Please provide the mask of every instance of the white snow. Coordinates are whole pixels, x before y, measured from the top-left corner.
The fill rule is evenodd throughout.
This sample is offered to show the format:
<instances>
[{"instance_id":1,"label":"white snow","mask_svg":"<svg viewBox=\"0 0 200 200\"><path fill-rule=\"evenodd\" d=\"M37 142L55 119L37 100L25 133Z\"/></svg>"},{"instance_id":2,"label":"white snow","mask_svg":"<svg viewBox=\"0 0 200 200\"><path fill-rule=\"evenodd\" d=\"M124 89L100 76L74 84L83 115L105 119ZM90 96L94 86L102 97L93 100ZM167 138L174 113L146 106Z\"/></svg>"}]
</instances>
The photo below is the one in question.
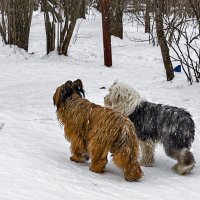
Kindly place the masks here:
<instances>
[{"instance_id":1,"label":"white snow","mask_svg":"<svg viewBox=\"0 0 200 200\"><path fill-rule=\"evenodd\" d=\"M144 34L142 28L138 30L135 24L126 24L124 28L124 39L121 40L112 36L113 68L103 66L102 36L101 15L94 11L84 20L80 20L81 24L79 29L75 34L69 49L69 57L59 56L54 52L47 56L45 54L45 34L42 14L35 14L32 22L29 52L34 54L29 54L19 48L6 46L0 41L0 166L0 200L87 200L91 199L100 200L105 199L114 200L131 199L140 200L150 199L167 200L200 199L200 167L199 163L200 157L200 84L194 83L191 87L183 73L176 73L173 82L167 82L159 48L145 42L135 42L128 39L133 37L147 40L148 35ZM89 163L81 164L74 163L69 160L70 155L69 144L64 138L63 131L57 120L52 98L56 88L67 80L73 80L78 78L82 79L86 92L86 98L93 102L103 105L103 98L107 92L108 87L117 79L130 85L140 92L141 96L153 102L167 104L185 108L191 113L196 124L196 134L192 149L196 160L196 166L189 176L179 176L170 169L176 162L166 156L161 146L157 147L155 167L149 168L142 168L145 175L139 182L126 182L123 178L122 172L113 164L110 157L104 174L95 174L89 170ZM103 85L106 89L100 89Z\"/></svg>"}]
</instances>

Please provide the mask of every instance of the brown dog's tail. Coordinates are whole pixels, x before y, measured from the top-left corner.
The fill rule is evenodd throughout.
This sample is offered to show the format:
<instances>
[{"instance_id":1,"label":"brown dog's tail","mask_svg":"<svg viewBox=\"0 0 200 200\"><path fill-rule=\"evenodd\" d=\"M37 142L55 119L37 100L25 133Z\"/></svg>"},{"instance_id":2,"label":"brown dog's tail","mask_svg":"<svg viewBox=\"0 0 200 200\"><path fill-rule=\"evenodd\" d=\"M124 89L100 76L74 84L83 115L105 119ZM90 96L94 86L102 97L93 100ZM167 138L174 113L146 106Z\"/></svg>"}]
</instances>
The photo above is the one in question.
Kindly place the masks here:
<instances>
[{"instance_id":1,"label":"brown dog's tail","mask_svg":"<svg viewBox=\"0 0 200 200\"><path fill-rule=\"evenodd\" d=\"M124 176L127 181L134 181L139 179L142 177L143 173L140 167L138 162L139 146L135 128L131 121L127 119L126 119L123 126L120 134L113 142L112 149L111 147L111 152L113 155L113 159L115 163L118 167L122 168L124 172Z\"/></svg>"}]
</instances>

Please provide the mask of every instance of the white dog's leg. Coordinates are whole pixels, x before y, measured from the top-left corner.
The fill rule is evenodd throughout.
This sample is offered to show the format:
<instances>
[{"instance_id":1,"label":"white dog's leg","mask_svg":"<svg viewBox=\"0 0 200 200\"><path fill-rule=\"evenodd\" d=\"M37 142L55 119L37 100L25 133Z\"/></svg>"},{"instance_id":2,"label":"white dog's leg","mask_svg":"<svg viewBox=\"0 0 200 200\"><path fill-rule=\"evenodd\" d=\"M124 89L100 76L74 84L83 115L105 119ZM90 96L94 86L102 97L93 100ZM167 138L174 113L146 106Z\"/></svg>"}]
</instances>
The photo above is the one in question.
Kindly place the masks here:
<instances>
[{"instance_id":1,"label":"white dog's leg","mask_svg":"<svg viewBox=\"0 0 200 200\"><path fill-rule=\"evenodd\" d=\"M185 175L190 173L190 172L193 168L195 164L194 156L193 155L191 151L188 151L190 150L185 148L181 150L176 153L176 157L178 158L178 163L172 167L172 171L173 170L177 173L181 175Z\"/></svg>"},{"instance_id":2,"label":"white dog's leg","mask_svg":"<svg viewBox=\"0 0 200 200\"><path fill-rule=\"evenodd\" d=\"M110 100L110 94L107 94L104 98L104 106L110 108L112 108L112 102Z\"/></svg>"},{"instance_id":3,"label":"white dog's leg","mask_svg":"<svg viewBox=\"0 0 200 200\"><path fill-rule=\"evenodd\" d=\"M152 167L154 163L155 159L154 161L155 144L156 143L151 140L141 141L140 139L140 146L142 155L140 163L141 166L150 167Z\"/></svg>"}]
</instances>

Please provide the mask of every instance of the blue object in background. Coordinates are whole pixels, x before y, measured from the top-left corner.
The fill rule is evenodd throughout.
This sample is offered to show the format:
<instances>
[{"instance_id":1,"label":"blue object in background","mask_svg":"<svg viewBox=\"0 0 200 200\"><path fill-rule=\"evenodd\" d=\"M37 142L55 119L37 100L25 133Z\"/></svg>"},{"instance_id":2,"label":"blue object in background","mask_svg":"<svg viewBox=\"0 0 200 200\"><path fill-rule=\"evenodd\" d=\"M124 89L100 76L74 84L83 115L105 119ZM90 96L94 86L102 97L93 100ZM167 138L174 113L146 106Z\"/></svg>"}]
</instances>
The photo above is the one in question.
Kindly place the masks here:
<instances>
[{"instance_id":1,"label":"blue object in background","mask_svg":"<svg viewBox=\"0 0 200 200\"><path fill-rule=\"evenodd\" d=\"M173 70L175 71L173 72L181 72L181 65L177 65Z\"/></svg>"}]
</instances>

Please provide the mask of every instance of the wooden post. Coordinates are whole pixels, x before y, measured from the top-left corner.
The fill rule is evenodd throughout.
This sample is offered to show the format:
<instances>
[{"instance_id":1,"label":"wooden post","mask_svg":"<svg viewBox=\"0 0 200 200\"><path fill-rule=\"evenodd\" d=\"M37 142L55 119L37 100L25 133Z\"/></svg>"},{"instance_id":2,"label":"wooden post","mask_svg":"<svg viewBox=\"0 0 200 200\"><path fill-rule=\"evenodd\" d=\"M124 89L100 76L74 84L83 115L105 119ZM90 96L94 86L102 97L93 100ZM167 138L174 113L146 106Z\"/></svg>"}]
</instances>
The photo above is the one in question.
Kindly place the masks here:
<instances>
[{"instance_id":1,"label":"wooden post","mask_svg":"<svg viewBox=\"0 0 200 200\"><path fill-rule=\"evenodd\" d=\"M110 26L109 8L109 0L100 0L101 2L102 21L103 37L104 53L104 65L108 67L111 67L112 65L112 58L111 43Z\"/></svg>"}]
</instances>

